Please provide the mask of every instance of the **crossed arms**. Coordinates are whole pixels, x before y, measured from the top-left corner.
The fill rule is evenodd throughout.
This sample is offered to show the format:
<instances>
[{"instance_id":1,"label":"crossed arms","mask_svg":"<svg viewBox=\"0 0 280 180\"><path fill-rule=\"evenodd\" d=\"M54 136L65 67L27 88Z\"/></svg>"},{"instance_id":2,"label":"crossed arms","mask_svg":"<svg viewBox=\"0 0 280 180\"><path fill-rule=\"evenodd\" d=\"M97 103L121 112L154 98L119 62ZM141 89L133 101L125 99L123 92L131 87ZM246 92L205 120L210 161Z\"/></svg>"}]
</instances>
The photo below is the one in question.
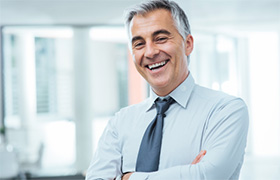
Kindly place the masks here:
<instances>
[{"instance_id":1,"label":"crossed arms","mask_svg":"<svg viewBox=\"0 0 280 180\"><path fill-rule=\"evenodd\" d=\"M196 155L196 157L191 164L193 165L199 163L205 155L206 154L206 150L202 150L199 154L197 157ZM133 173L134 172L131 172L124 174L122 178L122 180L128 180L129 178Z\"/></svg>"},{"instance_id":2,"label":"crossed arms","mask_svg":"<svg viewBox=\"0 0 280 180\"><path fill-rule=\"evenodd\" d=\"M122 159L121 149L117 148L119 145L119 140L114 136L118 136L113 131L115 125L110 124L105 135L101 141L99 149L95 155L93 162L90 167L87 174L87 180L92 180L100 178L103 179L128 179L132 180L141 179L147 179L151 180L156 179L218 179L238 179L243 160L246 145L248 128L248 113L247 108L243 101L237 100L233 100L233 101L219 109L218 111L211 114L211 122L209 122L203 136L203 143L201 149L205 150L208 152L203 151L197 156L191 164L180 165L158 170L158 171L149 173L141 172L133 172L128 170L123 172L121 165ZM107 140L108 137L115 138L109 142ZM112 153L113 150L116 153Z\"/></svg>"}]
</instances>

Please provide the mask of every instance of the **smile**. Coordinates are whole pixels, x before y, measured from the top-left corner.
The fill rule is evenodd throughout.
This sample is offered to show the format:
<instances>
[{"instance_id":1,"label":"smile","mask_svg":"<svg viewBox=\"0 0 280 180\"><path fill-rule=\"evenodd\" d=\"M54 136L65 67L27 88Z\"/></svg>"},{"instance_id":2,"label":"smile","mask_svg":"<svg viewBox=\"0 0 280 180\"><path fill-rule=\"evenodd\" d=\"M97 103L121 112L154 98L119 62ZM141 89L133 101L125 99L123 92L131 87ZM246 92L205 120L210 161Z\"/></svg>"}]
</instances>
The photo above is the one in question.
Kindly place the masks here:
<instances>
[{"instance_id":1,"label":"smile","mask_svg":"<svg viewBox=\"0 0 280 180\"><path fill-rule=\"evenodd\" d=\"M164 61L157 63L145 66L151 70L154 70L162 67L166 65L169 60L165 60L167 61Z\"/></svg>"}]
</instances>

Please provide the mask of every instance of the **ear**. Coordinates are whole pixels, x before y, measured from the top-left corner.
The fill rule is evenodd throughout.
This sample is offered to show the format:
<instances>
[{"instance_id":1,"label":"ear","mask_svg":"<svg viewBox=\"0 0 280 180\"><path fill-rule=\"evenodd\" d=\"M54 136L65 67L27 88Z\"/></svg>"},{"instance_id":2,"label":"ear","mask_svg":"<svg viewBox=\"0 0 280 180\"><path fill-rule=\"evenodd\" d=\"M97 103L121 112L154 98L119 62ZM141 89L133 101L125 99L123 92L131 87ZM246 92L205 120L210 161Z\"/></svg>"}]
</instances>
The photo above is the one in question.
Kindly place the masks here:
<instances>
[{"instance_id":1,"label":"ear","mask_svg":"<svg viewBox=\"0 0 280 180\"><path fill-rule=\"evenodd\" d=\"M190 34L186 37L185 44L185 55L188 56L190 55L193 50L193 46L194 42L193 38L191 34Z\"/></svg>"}]
</instances>

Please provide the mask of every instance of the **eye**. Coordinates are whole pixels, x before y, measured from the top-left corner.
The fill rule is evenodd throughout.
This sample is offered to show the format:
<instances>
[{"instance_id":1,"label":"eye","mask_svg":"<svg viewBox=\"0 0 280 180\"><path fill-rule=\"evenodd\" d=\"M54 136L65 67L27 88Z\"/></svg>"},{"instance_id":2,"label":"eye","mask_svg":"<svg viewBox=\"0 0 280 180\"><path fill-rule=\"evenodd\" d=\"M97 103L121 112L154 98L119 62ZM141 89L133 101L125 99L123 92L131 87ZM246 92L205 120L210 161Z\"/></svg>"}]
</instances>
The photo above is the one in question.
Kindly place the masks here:
<instances>
[{"instance_id":1,"label":"eye","mask_svg":"<svg viewBox=\"0 0 280 180\"><path fill-rule=\"evenodd\" d=\"M158 37L157 39L156 37L156 42L162 43L166 42L168 38L166 37Z\"/></svg>"},{"instance_id":2,"label":"eye","mask_svg":"<svg viewBox=\"0 0 280 180\"><path fill-rule=\"evenodd\" d=\"M145 43L138 43L134 46L137 47L138 47L144 44Z\"/></svg>"},{"instance_id":3,"label":"eye","mask_svg":"<svg viewBox=\"0 0 280 180\"><path fill-rule=\"evenodd\" d=\"M133 45L134 48L139 49L144 46L144 42L135 42Z\"/></svg>"}]
</instances>

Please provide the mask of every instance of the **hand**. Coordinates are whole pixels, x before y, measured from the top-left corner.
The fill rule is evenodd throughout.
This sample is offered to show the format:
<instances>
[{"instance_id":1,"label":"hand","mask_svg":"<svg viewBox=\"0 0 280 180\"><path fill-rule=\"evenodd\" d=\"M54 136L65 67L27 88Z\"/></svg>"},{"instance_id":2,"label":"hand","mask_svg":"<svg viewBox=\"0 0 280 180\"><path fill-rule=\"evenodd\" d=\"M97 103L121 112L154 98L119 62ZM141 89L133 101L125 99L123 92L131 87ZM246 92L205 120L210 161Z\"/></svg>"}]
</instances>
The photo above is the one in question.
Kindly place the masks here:
<instances>
[{"instance_id":1,"label":"hand","mask_svg":"<svg viewBox=\"0 0 280 180\"><path fill-rule=\"evenodd\" d=\"M129 177L134 173L132 172L124 174L124 176L122 176L122 180L129 180Z\"/></svg>"},{"instance_id":2,"label":"hand","mask_svg":"<svg viewBox=\"0 0 280 180\"><path fill-rule=\"evenodd\" d=\"M206 150L202 150L199 154L194 160L191 164L195 164L199 163L204 156L205 156L206 152Z\"/></svg>"}]
</instances>

